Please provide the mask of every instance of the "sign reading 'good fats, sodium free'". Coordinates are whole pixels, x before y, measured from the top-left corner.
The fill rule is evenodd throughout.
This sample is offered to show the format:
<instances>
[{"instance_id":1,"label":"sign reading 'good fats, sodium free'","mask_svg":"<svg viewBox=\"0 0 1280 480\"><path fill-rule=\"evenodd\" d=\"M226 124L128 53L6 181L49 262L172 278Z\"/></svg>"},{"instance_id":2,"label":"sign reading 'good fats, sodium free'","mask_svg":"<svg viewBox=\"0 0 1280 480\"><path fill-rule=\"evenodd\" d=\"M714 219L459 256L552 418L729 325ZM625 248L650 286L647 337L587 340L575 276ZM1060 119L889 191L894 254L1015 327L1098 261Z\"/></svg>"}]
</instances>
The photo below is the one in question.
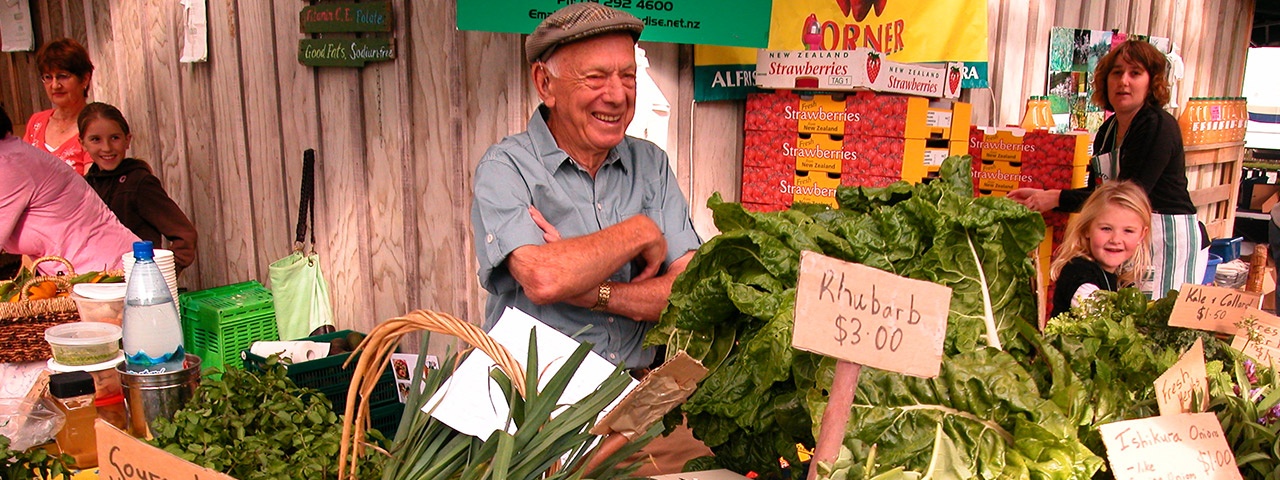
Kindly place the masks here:
<instances>
[{"instance_id":1,"label":"sign reading 'good fats, sodium free'","mask_svg":"<svg viewBox=\"0 0 1280 480\"><path fill-rule=\"evenodd\" d=\"M796 304L792 345L796 348L875 368L926 378L936 377L939 373L951 295L951 288L929 282L905 278L868 266L846 262L809 251L801 253L801 266L797 285Z\"/></svg>"}]
</instances>

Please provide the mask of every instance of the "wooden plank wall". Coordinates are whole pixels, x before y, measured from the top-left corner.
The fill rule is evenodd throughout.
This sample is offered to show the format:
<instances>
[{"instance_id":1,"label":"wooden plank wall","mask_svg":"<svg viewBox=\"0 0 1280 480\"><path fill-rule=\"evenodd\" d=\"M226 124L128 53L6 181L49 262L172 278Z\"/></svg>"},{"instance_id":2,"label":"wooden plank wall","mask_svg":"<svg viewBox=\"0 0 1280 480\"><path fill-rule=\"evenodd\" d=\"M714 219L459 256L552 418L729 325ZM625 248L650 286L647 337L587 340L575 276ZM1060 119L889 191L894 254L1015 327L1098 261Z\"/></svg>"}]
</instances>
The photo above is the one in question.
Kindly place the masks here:
<instances>
[{"instance_id":1,"label":"wooden plank wall","mask_svg":"<svg viewBox=\"0 0 1280 480\"><path fill-rule=\"evenodd\" d=\"M316 236L339 327L367 330L379 321L418 308L438 310L480 322L484 295L476 281L469 216L472 168L486 149L505 135L522 130L538 99L529 84L520 35L456 31L454 24L456 0L434 1L391 0L398 59L357 69L311 68L297 63L298 12L306 2L226 0L208 1L209 62L179 64L184 14L179 2L166 0L31 0L37 44L66 35L86 43L97 66L90 99L118 105L133 125L133 156L150 161L170 193L195 222L201 234L199 261L180 278L180 285L194 290L257 278L266 284L268 264L290 252L304 149L315 148L318 156ZM1188 69L1178 97L1239 94L1252 0L1199 1L989 0L992 88L966 93L975 106L976 124L1017 123L1026 96L1043 93L1050 27L1111 28L1170 37L1181 44ZM743 102L692 103L692 48L645 42L652 73L672 107L668 150L676 160L680 182L694 207L695 224L705 238L715 232L704 202L715 191L732 201L739 197ZM36 110L50 108L35 73L33 53L0 53L0 99L18 124ZM449 339L434 339L432 349L440 352Z\"/></svg>"}]
</instances>

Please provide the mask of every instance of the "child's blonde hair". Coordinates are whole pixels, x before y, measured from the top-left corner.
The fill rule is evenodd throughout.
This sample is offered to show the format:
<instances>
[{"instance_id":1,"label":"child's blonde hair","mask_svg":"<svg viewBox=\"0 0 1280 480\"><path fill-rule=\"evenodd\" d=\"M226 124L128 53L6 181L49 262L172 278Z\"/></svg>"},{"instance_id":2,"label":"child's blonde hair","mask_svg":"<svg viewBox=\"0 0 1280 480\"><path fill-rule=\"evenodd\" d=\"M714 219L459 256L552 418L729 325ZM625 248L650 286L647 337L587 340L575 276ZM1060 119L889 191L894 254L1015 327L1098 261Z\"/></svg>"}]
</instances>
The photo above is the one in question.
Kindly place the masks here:
<instances>
[{"instance_id":1,"label":"child's blonde hair","mask_svg":"<svg viewBox=\"0 0 1280 480\"><path fill-rule=\"evenodd\" d=\"M1108 181L1097 187L1083 205L1078 215L1070 222L1064 235L1063 243L1057 250L1051 265L1050 278L1056 280L1064 266L1076 257L1083 257L1096 262L1092 254L1087 234L1096 220L1106 209L1117 208L1127 209L1140 217L1145 230L1144 238L1136 247L1134 256L1122 265L1117 273L1120 285L1125 286L1137 283L1146 272L1151 259L1149 236L1151 232L1151 222L1152 210L1145 191L1132 181Z\"/></svg>"}]
</instances>

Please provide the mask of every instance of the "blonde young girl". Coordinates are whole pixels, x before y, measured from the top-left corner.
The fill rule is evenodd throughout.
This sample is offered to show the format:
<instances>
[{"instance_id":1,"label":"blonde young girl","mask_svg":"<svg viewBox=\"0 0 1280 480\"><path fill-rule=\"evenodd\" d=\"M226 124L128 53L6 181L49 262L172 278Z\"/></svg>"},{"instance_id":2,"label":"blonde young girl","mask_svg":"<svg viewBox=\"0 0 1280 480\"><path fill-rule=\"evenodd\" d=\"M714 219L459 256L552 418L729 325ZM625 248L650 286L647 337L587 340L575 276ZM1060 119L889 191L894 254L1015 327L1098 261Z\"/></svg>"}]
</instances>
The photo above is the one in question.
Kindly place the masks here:
<instances>
[{"instance_id":1,"label":"blonde young girl","mask_svg":"<svg viewBox=\"0 0 1280 480\"><path fill-rule=\"evenodd\" d=\"M1151 223L1151 207L1144 190L1131 181L1110 181L1096 188L1083 205L1079 214L1069 225L1051 266L1050 276L1055 282L1051 317L1061 314L1099 290L1117 291L1122 287L1136 284L1150 263L1150 249L1148 239Z\"/></svg>"}]
</instances>

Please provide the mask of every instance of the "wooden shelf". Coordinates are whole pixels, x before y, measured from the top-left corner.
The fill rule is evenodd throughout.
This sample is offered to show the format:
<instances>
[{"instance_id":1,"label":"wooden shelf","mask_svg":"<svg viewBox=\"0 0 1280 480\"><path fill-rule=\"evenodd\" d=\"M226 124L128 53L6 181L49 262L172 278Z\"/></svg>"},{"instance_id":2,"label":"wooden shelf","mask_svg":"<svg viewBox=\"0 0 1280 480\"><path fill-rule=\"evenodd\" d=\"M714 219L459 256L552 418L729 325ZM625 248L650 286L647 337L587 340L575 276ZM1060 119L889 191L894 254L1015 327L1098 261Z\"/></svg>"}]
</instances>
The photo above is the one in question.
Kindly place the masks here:
<instances>
[{"instance_id":1,"label":"wooden shelf","mask_svg":"<svg viewBox=\"0 0 1280 480\"><path fill-rule=\"evenodd\" d=\"M1184 151L1188 152L1208 150L1215 150L1223 148L1235 147L1236 146L1243 147L1246 143L1242 141L1236 142L1225 142L1219 143L1184 146Z\"/></svg>"}]
</instances>

